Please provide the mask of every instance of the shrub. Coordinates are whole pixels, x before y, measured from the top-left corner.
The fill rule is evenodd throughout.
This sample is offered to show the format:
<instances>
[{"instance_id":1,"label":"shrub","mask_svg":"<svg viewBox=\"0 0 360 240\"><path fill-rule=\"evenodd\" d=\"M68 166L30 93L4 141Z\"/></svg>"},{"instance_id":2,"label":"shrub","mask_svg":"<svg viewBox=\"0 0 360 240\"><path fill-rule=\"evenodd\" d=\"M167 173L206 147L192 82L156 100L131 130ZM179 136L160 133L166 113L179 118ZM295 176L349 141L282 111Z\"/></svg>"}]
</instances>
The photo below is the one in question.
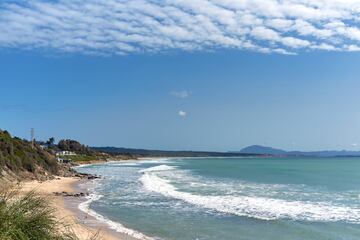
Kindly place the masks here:
<instances>
[{"instance_id":1,"label":"shrub","mask_svg":"<svg viewBox=\"0 0 360 240\"><path fill-rule=\"evenodd\" d=\"M53 174L57 173L59 168L58 163L55 157L49 153L40 148L36 143L33 147L32 143L24 140L22 140L16 137L12 137L8 132L0 130L0 170L5 167L13 172L26 171L33 173L35 173L37 169L42 169L49 172Z\"/></svg>"},{"instance_id":2,"label":"shrub","mask_svg":"<svg viewBox=\"0 0 360 240\"><path fill-rule=\"evenodd\" d=\"M2 186L0 190L0 239L3 240L77 240L77 238L67 226L56 220L54 210L51 208L47 199L38 195L34 192L30 192L22 196L16 189Z\"/></svg>"}]
</instances>

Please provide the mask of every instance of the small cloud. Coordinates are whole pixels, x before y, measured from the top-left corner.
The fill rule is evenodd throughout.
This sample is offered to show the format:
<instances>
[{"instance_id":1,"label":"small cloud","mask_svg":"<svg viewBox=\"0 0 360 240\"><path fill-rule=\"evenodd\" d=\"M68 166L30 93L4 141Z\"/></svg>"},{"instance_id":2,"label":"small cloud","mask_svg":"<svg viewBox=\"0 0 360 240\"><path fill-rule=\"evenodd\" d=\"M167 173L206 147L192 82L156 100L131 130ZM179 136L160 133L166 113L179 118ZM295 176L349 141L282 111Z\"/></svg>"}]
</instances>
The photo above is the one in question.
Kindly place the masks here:
<instances>
[{"instance_id":1,"label":"small cloud","mask_svg":"<svg viewBox=\"0 0 360 240\"><path fill-rule=\"evenodd\" d=\"M357 147L358 145L358 143L352 143L351 146L353 147Z\"/></svg>"},{"instance_id":2,"label":"small cloud","mask_svg":"<svg viewBox=\"0 0 360 240\"><path fill-rule=\"evenodd\" d=\"M187 116L187 112L180 110L178 113L178 115L182 117L186 117Z\"/></svg>"},{"instance_id":3,"label":"small cloud","mask_svg":"<svg viewBox=\"0 0 360 240\"><path fill-rule=\"evenodd\" d=\"M184 98L184 99L189 97L191 94L192 93L186 90L182 90L184 91L172 91L171 94L172 95L179 98Z\"/></svg>"}]
</instances>

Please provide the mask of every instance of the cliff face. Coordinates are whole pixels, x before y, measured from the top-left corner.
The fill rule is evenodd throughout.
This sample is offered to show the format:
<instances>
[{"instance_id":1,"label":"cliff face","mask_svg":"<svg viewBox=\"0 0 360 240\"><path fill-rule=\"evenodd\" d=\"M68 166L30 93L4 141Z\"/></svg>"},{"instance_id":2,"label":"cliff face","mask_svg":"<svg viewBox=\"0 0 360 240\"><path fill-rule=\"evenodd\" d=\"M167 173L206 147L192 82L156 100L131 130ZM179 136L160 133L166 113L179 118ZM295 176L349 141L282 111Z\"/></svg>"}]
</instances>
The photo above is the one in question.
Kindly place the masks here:
<instances>
[{"instance_id":1,"label":"cliff face","mask_svg":"<svg viewBox=\"0 0 360 240\"><path fill-rule=\"evenodd\" d=\"M28 141L13 137L6 131L0 130L0 176L9 176L17 178L23 178L42 179L51 177L59 172L60 167L55 157L51 154L44 150L39 146L35 144L34 146Z\"/></svg>"}]
</instances>

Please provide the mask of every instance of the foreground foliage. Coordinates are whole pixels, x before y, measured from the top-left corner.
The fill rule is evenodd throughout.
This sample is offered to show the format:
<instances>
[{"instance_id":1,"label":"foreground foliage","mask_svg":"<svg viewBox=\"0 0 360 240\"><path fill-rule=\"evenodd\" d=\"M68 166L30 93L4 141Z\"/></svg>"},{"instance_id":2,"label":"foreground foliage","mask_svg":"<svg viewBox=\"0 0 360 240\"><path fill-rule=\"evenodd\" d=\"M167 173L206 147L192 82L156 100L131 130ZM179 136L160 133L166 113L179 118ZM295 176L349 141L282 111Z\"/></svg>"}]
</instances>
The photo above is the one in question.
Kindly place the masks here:
<instances>
[{"instance_id":1,"label":"foreground foliage","mask_svg":"<svg viewBox=\"0 0 360 240\"><path fill-rule=\"evenodd\" d=\"M77 240L77 239L68 226L56 220L54 211L50 206L48 200L38 195L34 192L30 192L24 195L20 195L16 189L8 187L0 186L0 239L3 240Z\"/></svg>"}]
</instances>

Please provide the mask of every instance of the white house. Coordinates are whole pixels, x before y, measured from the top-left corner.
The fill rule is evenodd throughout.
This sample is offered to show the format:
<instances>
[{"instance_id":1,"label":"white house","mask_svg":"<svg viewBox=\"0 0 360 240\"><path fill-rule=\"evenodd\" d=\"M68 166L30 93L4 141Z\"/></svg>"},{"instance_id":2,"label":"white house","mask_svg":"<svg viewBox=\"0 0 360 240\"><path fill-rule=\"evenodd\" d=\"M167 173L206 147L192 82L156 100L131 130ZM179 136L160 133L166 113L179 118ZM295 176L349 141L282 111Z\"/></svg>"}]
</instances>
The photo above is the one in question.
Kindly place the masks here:
<instances>
[{"instance_id":1,"label":"white house","mask_svg":"<svg viewBox=\"0 0 360 240\"><path fill-rule=\"evenodd\" d=\"M56 155L57 156L72 156L76 155L76 153L69 151L59 151L61 152L57 152Z\"/></svg>"}]
</instances>

